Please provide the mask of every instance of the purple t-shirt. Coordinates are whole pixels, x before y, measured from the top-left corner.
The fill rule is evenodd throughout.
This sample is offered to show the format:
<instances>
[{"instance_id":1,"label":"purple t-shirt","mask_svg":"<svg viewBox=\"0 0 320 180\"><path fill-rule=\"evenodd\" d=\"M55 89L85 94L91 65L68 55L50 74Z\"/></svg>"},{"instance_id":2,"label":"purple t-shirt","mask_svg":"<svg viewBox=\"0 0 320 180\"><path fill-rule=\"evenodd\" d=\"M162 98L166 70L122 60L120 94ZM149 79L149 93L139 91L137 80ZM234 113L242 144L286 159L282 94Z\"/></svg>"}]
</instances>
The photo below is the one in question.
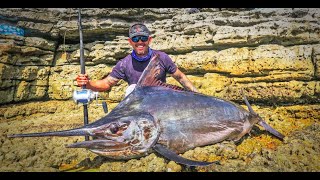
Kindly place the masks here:
<instances>
[{"instance_id":1,"label":"purple t-shirt","mask_svg":"<svg viewBox=\"0 0 320 180\"><path fill-rule=\"evenodd\" d=\"M150 61L151 57L149 60L140 62L132 58L131 54L129 54L129 55L119 61L116 65L112 70L110 74L112 77L125 80L129 85L137 83L143 71L147 66ZM160 79L162 82L166 82L166 73L173 74L177 69L177 67L169 56L165 53L157 50L153 50L152 58L155 54L159 54L160 74Z\"/></svg>"}]
</instances>

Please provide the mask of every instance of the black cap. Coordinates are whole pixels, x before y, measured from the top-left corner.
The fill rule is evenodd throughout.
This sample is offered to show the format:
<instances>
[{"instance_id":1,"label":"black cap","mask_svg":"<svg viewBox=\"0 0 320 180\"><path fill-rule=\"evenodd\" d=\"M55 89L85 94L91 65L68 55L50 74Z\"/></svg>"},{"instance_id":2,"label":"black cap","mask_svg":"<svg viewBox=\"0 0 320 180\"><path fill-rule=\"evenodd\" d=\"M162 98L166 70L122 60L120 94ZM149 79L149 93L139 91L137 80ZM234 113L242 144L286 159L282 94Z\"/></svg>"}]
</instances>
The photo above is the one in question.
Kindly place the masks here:
<instances>
[{"instance_id":1,"label":"black cap","mask_svg":"<svg viewBox=\"0 0 320 180\"><path fill-rule=\"evenodd\" d=\"M135 36L141 35L144 36L148 36L150 35L150 31L148 29L144 24L138 23L139 24L135 24L130 27L129 32L129 38L131 38Z\"/></svg>"}]
</instances>

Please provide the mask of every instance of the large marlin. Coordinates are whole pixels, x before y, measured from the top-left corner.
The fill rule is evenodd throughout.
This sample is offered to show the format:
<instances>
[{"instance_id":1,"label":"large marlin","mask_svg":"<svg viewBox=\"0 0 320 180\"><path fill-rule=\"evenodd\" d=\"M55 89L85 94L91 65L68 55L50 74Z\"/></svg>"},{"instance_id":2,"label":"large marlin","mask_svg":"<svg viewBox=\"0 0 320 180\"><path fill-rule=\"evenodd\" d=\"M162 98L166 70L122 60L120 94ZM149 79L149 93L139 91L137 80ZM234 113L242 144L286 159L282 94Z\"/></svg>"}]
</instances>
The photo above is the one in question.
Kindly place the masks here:
<instances>
[{"instance_id":1,"label":"large marlin","mask_svg":"<svg viewBox=\"0 0 320 180\"><path fill-rule=\"evenodd\" d=\"M230 101L189 91L177 86L166 84L158 80L159 68L159 58L156 54L150 61L140 78L135 89L125 98L106 116L92 123L82 127L68 130L38 133L20 134L9 135L9 137L29 137L52 136L92 136L92 140L75 143L67 146L69 148L86 148L99 155L117 159L127 159L141 157L155 151L167 158L181 164L192 166L204 166L210 164L219 162L204 162L196 161L184 158L178 155L196 147L211 145L226 140L232 140L237 141L252 129L253 125L258 124L262 125L268 132L283 140L283 135L268 125L259 115L255 113L246 99L244 97L245 102L248 106L248 110Z\"/></svg>"}]
</instances>

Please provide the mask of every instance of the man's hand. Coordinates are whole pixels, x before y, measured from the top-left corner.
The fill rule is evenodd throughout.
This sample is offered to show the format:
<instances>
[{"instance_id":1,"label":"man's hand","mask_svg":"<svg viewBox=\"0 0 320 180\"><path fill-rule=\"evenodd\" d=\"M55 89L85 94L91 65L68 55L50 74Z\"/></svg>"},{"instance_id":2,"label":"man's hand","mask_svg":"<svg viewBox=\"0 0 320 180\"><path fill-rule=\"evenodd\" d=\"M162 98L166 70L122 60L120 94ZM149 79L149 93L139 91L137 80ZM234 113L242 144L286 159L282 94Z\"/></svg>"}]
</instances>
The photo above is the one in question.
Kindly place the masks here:
<instances>
[{"instance_id":1,"label":"man's hand","mask_svg":"<svg viewBox=\"0 0 320 180\"><path fill-rule=\"evenodd\" d=\"M89 79L87 74L78 74L77 78L76 76L77 84L79 87L80 87L87 84L89 80Z\"/></svg>"},{"instance_id":2,"label":"man's hand","mask_svg":"<svg viewBox=\"0 0 320 180\"><path fill-rule=\"evenodd\" d=\"M86 89L90 89L96 92L101 92L105 91L110 90L112 86L113 86L118 83L120 79L114 78L113 77L109 75L105 78L100 80L91 80L89 79L87 74L78 74L77 78L76 76L77 84L77 85L81 87L81 86L86 85Z\"/></svg>"}]
</instances>

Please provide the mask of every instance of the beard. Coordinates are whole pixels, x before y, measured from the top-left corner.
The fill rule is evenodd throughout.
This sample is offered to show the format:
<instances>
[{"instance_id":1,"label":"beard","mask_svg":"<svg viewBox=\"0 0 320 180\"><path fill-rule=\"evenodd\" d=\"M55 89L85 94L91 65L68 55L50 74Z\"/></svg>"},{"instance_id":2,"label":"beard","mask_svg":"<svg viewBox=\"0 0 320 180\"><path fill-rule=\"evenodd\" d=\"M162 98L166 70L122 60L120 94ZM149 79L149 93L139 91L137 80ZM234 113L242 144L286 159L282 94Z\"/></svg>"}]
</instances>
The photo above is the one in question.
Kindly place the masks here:
<instances>
[{"instance_id":1,"label":"beard","mask_svg":"<svg viewBox=\"0 0 320 180\"><path fill-rule=\"evenodd\" d=\"M143 49L137 48L135 50L136 54L140 56L144 56L148 54L148 47L144 47Z\"/></svg>"}]
</instances>

